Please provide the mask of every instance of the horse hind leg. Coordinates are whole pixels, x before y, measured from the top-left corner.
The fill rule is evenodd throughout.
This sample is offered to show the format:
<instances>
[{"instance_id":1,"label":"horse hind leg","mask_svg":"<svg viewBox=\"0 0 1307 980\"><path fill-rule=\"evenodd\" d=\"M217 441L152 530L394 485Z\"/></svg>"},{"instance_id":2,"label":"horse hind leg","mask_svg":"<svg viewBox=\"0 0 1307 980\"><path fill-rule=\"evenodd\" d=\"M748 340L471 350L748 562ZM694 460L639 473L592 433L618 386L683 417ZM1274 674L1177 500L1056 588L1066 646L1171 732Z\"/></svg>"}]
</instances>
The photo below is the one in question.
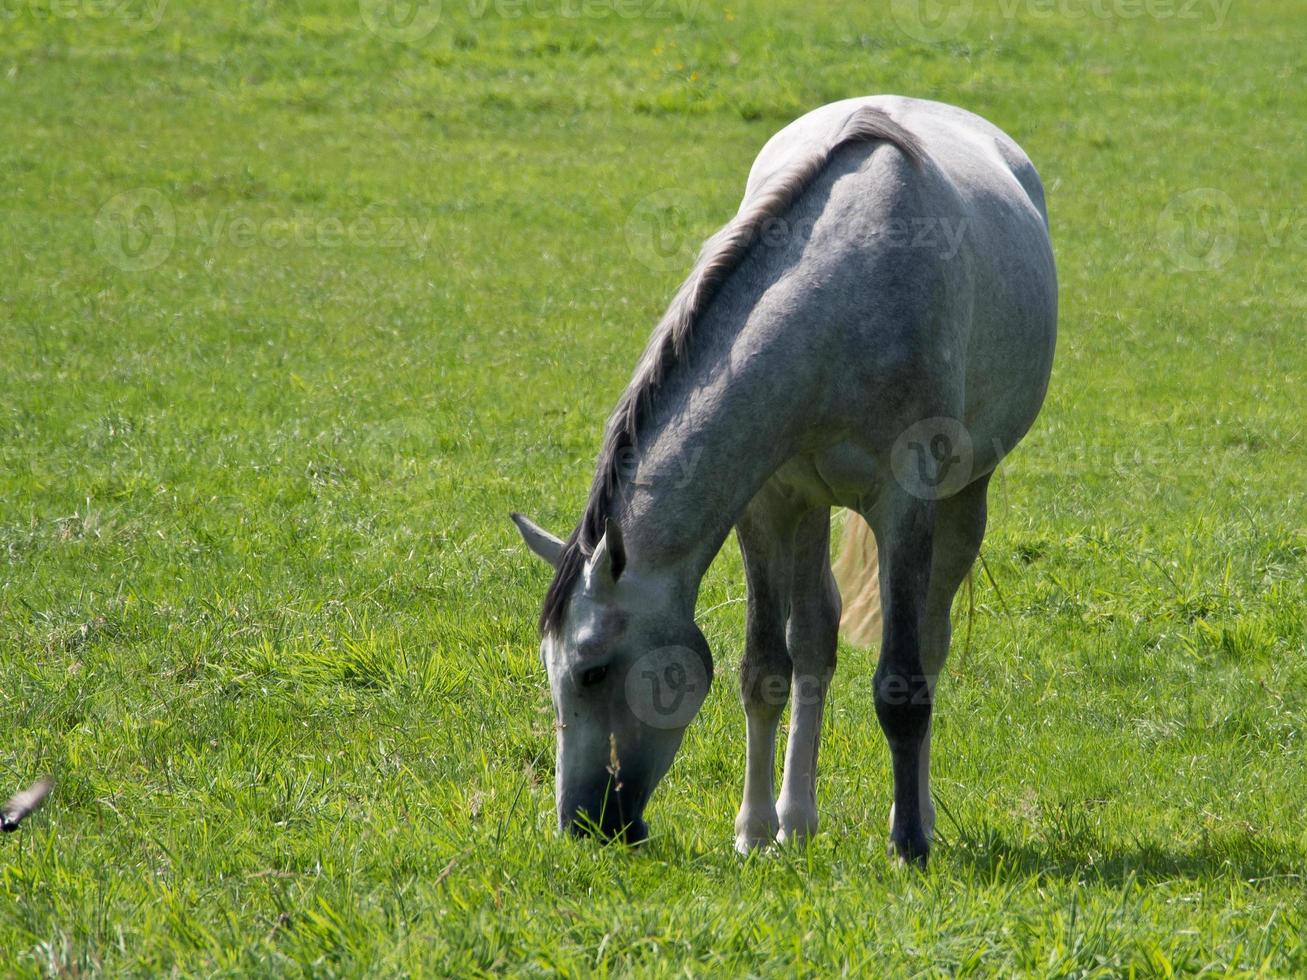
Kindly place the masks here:
<instances>
[{"instance_id":1,"label":"horse hind leg","mask_svg":"<svg viewBox=\"0 0 1307 980\"><path fill-rule=\"evenodd\" d=\"M930 699L933 706L937 682L949 652L952 631L951 610L958 589L971 570L978 555L986 528L987 508L987 489L990 477L986 475L951 497L938 502L933 539L930 578L923 617L920 643L922 667L929 687ZM921 748L918 775L918 805L922 816L923 828L928 843L934 839L935 809L931 796L929 771L932 725L928 724ZM891 834L895 821L895 809L892 805L890 813Z\"/></svg>"},{"instance_id":2,"label":"horse hind leg","mask_svg":"<svg viewBox=\"0 0 1307 980\"><path fill-rule=\"evenodd\" d=\"M817 760L826 695L835 668L841 600L831 570L829 551L830 517L829 508L817 508L804 515L795 532L794 565L787 643L793 667L790 727L781 792L777 806L782 841L802 841L817 831L816 782Z\"/></svg>"},{"instance_id":3,"label":"horse hind leg","mask_svg":"<svg viewBox=\"0 0 1307 980\"><path fill-rule=\"evenodd\" d=\"M929 848L920 797L923 764L932 707L932 685L928 682L922 655L927 595L929 590L937 501L917 498L904 491L882 501L874 513L863 514L876 531L880 552L880 571L883 617L883 636L878 666L873 678L875 711L891 753L894 804L890 836L891 852L905 862L925 866Z\"/></svg>"}]
</instances>

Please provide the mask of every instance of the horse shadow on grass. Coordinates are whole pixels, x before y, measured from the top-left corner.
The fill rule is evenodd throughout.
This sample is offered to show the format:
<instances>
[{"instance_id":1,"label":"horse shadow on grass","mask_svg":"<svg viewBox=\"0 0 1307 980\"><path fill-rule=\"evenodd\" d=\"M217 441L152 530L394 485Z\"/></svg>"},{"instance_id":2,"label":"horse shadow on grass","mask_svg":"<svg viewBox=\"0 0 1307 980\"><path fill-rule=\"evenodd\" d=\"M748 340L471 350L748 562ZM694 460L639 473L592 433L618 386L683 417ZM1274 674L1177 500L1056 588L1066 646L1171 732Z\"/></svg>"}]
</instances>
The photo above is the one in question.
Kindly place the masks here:
<instances>
[{"instance_id":1,"label":"horse shadow on grass","mask_svg":"<svg viewBox=\"0 0 1307 980\"><path fill-rule=\"evenodd\" d=\"M989 827L981 832L957 833L941 839L935 854L950 864L974 871L978 877L997 879L1022 876L1091 882L1120 886L1130 883L1153 884L1181 880L1240 880L1250 884L1301 881L1307 878L1307 859L1291 842L1255 832L1204 834L1192 842L1168 844L1146 839L1124 840L1107 838L1091 831L1065 836L1017 839Z\"/></svg>"}]
</instances>

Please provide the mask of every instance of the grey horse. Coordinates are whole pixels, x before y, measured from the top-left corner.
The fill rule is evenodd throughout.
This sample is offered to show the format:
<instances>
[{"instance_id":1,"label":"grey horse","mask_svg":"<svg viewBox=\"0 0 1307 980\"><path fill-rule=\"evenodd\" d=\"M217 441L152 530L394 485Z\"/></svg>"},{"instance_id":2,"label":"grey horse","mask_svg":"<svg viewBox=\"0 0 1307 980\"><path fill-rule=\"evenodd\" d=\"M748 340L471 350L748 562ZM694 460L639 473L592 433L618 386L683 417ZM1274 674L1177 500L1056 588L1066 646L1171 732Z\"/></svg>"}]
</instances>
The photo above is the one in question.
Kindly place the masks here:
<instances>
[{"instance_id":1,"label":"grey horse","mask_svg":"<svg viewBox=\"0 0 1307 980\"><path fill-rule=\"evenodd\" d=\"M566 542L514 513L526 545L555 569L540 620L541 646L557 718L556 792L560 827L636 843L648 835L644 807L669 766L712 680L712 654L693 616L701 579L734 526L747 577L748 615L740 682L746 718L747 762L735 839L740 850L806 837L817 829L815 777L824 703L836 658L842 598L830 562L831 507L853 510L874 534L883 625L871 696L892 756L891 854L924 865L934 831L928 752L935 685L949 648L951 601L978 554L985 528L987 487L993 470L1032 425L1047 391L1056 335L1056 278L1041 180L1024 152L996 126L958 107L902 97L878 96L834 102L798 119L768 140L751 169L740 211L704 247L659 325L608 423L584 514ZM781 714L793 695L781 793L774 795L775 745Z\"/></svg>"}]
</instances>

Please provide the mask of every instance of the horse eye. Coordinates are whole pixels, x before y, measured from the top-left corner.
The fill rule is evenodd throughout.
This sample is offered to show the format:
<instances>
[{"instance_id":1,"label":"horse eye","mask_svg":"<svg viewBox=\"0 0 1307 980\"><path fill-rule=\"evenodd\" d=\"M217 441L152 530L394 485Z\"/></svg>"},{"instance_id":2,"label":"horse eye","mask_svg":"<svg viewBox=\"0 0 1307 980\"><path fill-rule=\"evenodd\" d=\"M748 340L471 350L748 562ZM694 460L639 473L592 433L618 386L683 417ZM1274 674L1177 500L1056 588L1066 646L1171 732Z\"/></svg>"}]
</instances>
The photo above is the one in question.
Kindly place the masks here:
<instances>
[{"instance_id":1,"label":"horse eye","mask_svg":"<svg viewBox=\"0 0 1307 980\"><path fill-rule=\"evenodd\" d=\"M584 687L591 687L603 681L607 674L608 670L608 665L601 665L586 670L581 676L581 685Z\"/></svg>"}]
</instances>

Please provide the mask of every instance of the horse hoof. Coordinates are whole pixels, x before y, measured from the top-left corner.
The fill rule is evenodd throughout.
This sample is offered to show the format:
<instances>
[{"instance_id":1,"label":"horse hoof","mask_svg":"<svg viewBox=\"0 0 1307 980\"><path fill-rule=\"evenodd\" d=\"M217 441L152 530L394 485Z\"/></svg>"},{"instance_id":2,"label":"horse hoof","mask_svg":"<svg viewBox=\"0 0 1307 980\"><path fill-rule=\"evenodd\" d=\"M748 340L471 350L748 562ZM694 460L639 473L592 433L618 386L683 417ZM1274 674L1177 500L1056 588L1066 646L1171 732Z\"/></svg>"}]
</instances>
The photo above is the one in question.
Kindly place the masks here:
<instances>
[{"instance_id":1,"label":"horse hoof","mask_svg":"<svg viewBox=\"0 0 1307 980\"><path fill-rule=\"evenodd\" d=\"M774 838L767 838L753 835L737 834L734 843L735 851L741 856L747 856L752 853L763 849L774 843Z\"/></svg>"},{"instance_id":2,"label":"horse hoof","mask_svg":"<svg viewBox=\"0 0 1307 980\"><path fill-rule=\"evenodd\" d=\"M746 855L753 851L769 846L776 842L778 825L773 814L770 820L765 817L756 818L742 813L735 823L735 850L742 855Z\"/></svg>"},{"instance_id":3,"label":"horse hoof","mask_svg":"<svg viewBox=\"0 0 1307 980\"><path fill-rule=\"evenodd\" d=\"M929 844L924 834L906 834L904 835L891 835L889 846L889 855L898 865L925 870L928 862Z\"/></svg>"},{"instance_id":4,"label":"horse hoof","mask_svg":"<svg viewBox=\"0 0 1307 980\"><path fill-rule=\"evenodd\" d=\"M818 831L818 817L815 811L798 808L778 807L780 814L780 825L779 840L786 845L803 845Z\"/></svg>"}]
</instances>

